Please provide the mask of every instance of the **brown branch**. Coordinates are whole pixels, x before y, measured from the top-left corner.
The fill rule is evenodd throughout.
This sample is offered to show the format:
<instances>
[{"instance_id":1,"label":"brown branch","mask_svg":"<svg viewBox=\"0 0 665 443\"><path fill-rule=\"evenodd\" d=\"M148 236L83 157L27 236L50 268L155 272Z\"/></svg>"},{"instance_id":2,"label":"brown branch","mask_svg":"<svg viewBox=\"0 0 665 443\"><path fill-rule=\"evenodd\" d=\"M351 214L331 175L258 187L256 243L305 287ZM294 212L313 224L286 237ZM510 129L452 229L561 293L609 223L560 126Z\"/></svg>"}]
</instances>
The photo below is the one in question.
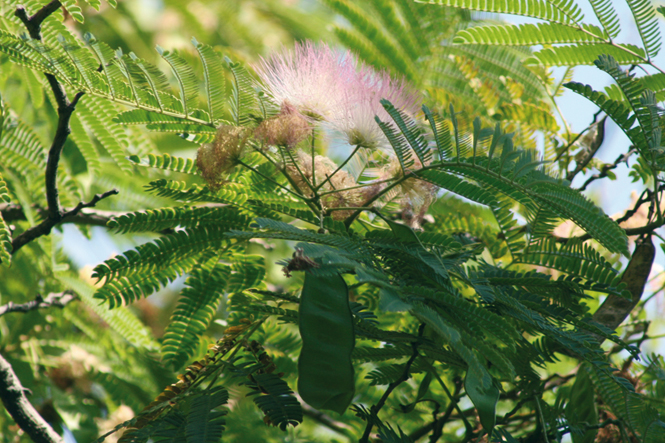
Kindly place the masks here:
<instances>
[{"instance_id":1,"label":"brown branch","mask_svg":"<svg viewBox=\"0 0 665 443\"><path fill-rule=\"evenodd\" d=\"M0 316L4 315L8 313L17 312L26 313L34 310L52 307L57 307L62 308L75 299L76 299L76 295L70 291L65 291L60 293L49 293L45 299L39 294L34 300L21 304L14 304L12 301L4 305L0 306Z\"/></svg>"},{"instance_id":2,"label":"brown branch","mask_svg":"<svg viewBox=\"0 0 665 443\"><path fill-rule=\"evenodd\" d=\"M20 428L36 443L62 443L62 439L51 427L37 411L28 400L25 394L25 390L9 362L0 354L0 397L6 409Z\"/></svg>"},{"instance_id":3,"label":"brown branch","mask_svg":"<svg viewBox=\"0 0 665 443\"><path fill-rule=\"evenodd\" d=\"M66 212L60 209L56 218L53 218L51 214L51 207L49 207L47 218L38 224L28 229L12 240L12 254L26 244L41 236L48 235L53 227L67 220L77 220L81 221L84 217L76 217L83 208L88 208L94 205L101 200L109 196L118 194L118 190L114 189L101 194L96 194L90 202L84 203L80 203L74 208ZM94 221L94 216L91 220ZM57 193L57 188L55 192Z\"/></svg>"},{"instance_id":4,"label":"brown branch","mask_svg":"<svg viewBox=\"0 0 665 443\"><path fill-rule=\"evenodd\" d=\"M429 433L429 432L434 431L430 437L430 442L436 442L442 435L443 428L450 418L456 406L460 399L460 394L463 384L461 379L456 379L454 391L447 407L440 417L435 417L433 421L426 425L416 430L409 435L410 439L415 442Z\"/></svg>"},{"instance_id":5,"label":"brown branch","mask_svg":"<svg viewBox=\"0 0 665 443\"><path fill-rule=\"evenodd\" d=\"M599 173L595 174L587 179L585 183L577 190L583 191L594 181L603 178L607 177L609 171L615 169L622 163L627 163L628 159L638 151L634 148L625 153L620 155L612 164L606 164L601 168Z\"/></svg>"},{"instance_id":6,"label":"brown branch","mask_svg":"<svg viewBox=\"0 0 665 443\"><path fill-rule=\"evenodd\" d=\"M54 227L67 217L75 216L81 209L93 206L99 201L111 195L117 194L117 190L112 190L99 195L95 195L89 203L80 203L74 208L68 212L64 212L60 204L57 182L57 174L60 157L66 141L71 131L69 125L71 116L84 92L78 91L72 100L68 99L64 88L52 74L45 74L54 96L57 106L58 122L53 141L48 153L45 175L45 182L47 205L47 216L43 221L27 230L12 240L12 254L16 253L24 245L42 236L48 235ZM33 15L29 16L23 6L16 7L15 16L19 18L25 26L31 38L35 40L41 40L41 24L48 16L60 8L61 4L59 0L52 0Z\"/></svg>"},{"instance_id":7,"label":"brown branch","mask_svg":"<svg viewBox=\"0 0 665 443\"><path fill-rule=\"evenodd\" d=\"M87 209L84 208L72 215L73 208L65 211L66 215L59 224L74 224L98 226L106 226L109 220L115 217L119 217L128 213L122 212ZM17 204L0 204L0 212L5 222L24 221L28 220L22 206ZM36 213L43 217L47 217L47 209L33 204L32 208Z\"/></svg>"},{"instance_id":8,"label":"brown branch","mask_svg":"<svg viewBox=\"0 0 665 443\"><path fill-rule=\"evenodd\" d=\"M354 440L354 431L351 426L343 422L336 420L330 416L310 406L303 401L297 393L296 395L302 407L304 415L309 417L337 433L343 435L351 440Z\"/></svg>"}]
</instances>

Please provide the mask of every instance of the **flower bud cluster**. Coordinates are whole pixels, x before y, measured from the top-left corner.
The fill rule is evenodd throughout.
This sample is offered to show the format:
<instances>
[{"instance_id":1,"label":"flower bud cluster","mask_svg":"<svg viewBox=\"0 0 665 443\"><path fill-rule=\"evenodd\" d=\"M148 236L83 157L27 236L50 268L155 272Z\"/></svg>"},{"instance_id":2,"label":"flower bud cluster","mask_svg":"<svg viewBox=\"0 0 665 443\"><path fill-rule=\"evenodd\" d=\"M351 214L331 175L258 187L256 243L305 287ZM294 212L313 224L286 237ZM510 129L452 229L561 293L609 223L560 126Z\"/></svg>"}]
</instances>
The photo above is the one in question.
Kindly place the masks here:
<instances>
[{"instance_id":1,"label":"flower bud cluster","mask_svg":"<svg viewBox=\"0 0 665 443\"><path fill-rule=\"evenodd\" d=\"M207 183L212 190L218 190L225 182L225 177L228 171L237 164L237 160L241 157L247 141L251 133L249 129L242 127L223 125L218 128L216 136L212 143L202 145L199 149L197 155L197 165Z\"/></svg>"}]
</instances>

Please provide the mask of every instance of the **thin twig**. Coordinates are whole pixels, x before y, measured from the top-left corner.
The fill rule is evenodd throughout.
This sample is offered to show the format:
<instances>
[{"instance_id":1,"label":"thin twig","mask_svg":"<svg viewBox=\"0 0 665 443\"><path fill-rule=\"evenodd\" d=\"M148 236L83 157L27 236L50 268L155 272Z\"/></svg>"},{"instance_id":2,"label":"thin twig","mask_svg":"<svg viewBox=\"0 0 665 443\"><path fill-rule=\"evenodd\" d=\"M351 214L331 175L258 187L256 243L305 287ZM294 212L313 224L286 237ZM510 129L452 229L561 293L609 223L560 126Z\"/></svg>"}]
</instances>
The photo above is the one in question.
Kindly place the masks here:
<instances>
[{"instance_id":1,"label":"thin twig","mask_svg":"<svg viewBox=\"0 0 665 443\"><path fill-rule=\"evenodd\" d=\"M343 422L336 420L330 416L306 404L298 394L295 394L302 407L303 413L306 416L311 418L337 433L346 436L350 441L355 439L353 427Z\"/></svg>"},{"instance_id":2,"label":"thin twig","mask_svg":"<svg viewBox=\"0 0 665 443\"><path fill-rule=\"evenodd\" d=\"M435 417L433 421L426 425L416 430L412 433L409 436L412 441L416 441L428 434L430 431L434 431L430 437L430 442L434 442L438 440L442 434L443 428L450 418L458 403L463 384L461 379L456 379L454 392L452 394L452 399L449 403L446 409L440 417Z\"/></svg>"},{"instance_id":3,"label":"thin twig","mask_svg":"<svg viewBox=\"0 0 665 443\"><path fill-rule=\"evenodd\" d=\"M403 372L399 378L390 384L378 402L370 408L370 416L367 420L367 424L364 432L358 443L367 443L369 440L371 432L378 419L378 414L386 402L391 393L402 383L406 381L410 378L410 369L415 360L419 356L418 347L424 331L424 323L419 326L418 341L412 342L413 352L406 364Z\"/></svg>"},{"instance_id":4,"label":"thin twig","mask_svg":"<svg viewBox=\"0 0 665 443\"><path fill-rule=\"evenodd\" d=\"M634 148L632 148L626 153L621 155L611 164L607 164L602 167L599 173L595 174L588 179L586 181L578 190L583 191L594 181L603 178L607 177L609 171L615 169L622 163L627 163L628 159L635 153L638 151Z\"/></svg>"},{"instance_id":5,"label":"thin twig","mask_svg":"<svg viewBox=\"0 0 665 443\"><path fill-rule=\"evenodd\" d=\"M12 301L4 305L0 306L0 316L4 315L8 313L17 312L26 313L34 310L52 307L57 307L62 308L75 299L76 299L76 295L71 291L66 291L59 293L49 293L45 298L40 295L37 295L34 300L20 304L14 304Z\"/></svg>"},{"instance_id":6,"label":"thin twig","mask_svg":"<svg viewBox=\"0 0 665 443\"><path fill-rule=\"evenodd\" d=\"M351 159L359 150L362 147L359 145L357 145L350 155L345 159L343 163L338 166L332 173L333 174L328 175L324 181L317 186L315 184L315 190L317 191L321 188L328 182L332 179L332 177L340 171Z\"/></svg>"}]
</instances>

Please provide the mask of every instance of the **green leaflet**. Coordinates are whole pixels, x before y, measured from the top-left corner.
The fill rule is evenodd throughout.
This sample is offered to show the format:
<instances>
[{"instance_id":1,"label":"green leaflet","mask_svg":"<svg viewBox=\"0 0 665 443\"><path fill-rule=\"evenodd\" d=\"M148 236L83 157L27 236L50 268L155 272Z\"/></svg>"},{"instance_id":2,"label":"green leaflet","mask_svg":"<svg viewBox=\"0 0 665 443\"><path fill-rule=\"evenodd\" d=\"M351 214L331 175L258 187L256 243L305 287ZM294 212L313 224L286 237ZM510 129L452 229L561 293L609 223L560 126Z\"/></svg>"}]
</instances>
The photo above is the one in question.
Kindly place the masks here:
<instances>
[{"instance_id":1,"label":"green leaflet","mask_svg":"<svg viewBox=\"0 0 665 443\"><path fill-rule=\"evenodd\" d=\"M525 64L540 64L546 66L564 66L593 65L600 55L607 54L613 56L620 64L637 64L642 63L645 57L644 50L636 46L627 44L623 44L616 46L604 43L583 45L560 46L543 49L537 52L531 57L525 60Z\"/></svg>"},{"instance_id":2,"label":"green leaflet","mask_svg":"<svg viewBox=\"0 0 665 443\"><path fill-rule=\"evenodd\" d=\"M193 70L186 61L175 52L166 51L158 46L157 50L162 57L171 67L178 84L180 92L180 96L185 116L189 115L190 109L194 107L194 102L198 94L198 80Z\"/></svg>"},{"instance_id":3,"label":"green leaflet","mask_svg":"<svg viewBox=\"0 0 665 443\"><path fill-rule=\"evenodd\" d=\"M184 158L172 156L168 154L163 154L160 156L149 153L147 157L141 158L135 154L128 157L128 160L137 165L147 167L162 169L194 175L200 175L199 171L196 165L196 160L189 158Z\"/></svg>"},{"instance_id":4,"label":"green leaflet","mask_svg":"<svg viewBox=\"0 0 665 443\"><path fill-rule=\"evenodd\" d=\"M106 225L120 233L135 232L157 231L179 227L186 227L191 228L204 225L224 224L225 226L240 229L247 227L251 221L249 217L238 213L234 208L226 206L214 207L185 207L154 209L125 214L112 218Z\"/></svg>"},{"instance_id":5,"label":"green leaflet","mask_svg":"<svg viewBox=\"0 0 665 443\"><path fill-rule=\"evenodd\" d=\"M130 173L131 169L126 159L126 151L129 145L129 141L125 129L117 124L112 122L112 116L117 114L115 105L104 100L100 100L86 95L81 98L77 105L77 115L83 124L96 138L118 166L125 172Z\"/></svg>"},{"instance_id":6,"label":"green leaflet","mask_svg":"<svg viewBox=\"0 0 665 443\"><path fill-rule=\"evenodd\" d=\"M84 22L84 18L81 7L77 3L78 0L61 0L61 4L74 19L82 24ZM102 0L85 0L85 4L86 3L94 8L98 11ZM115 8L117 4L116 0L105 0L111 7Z\"/></svg>"},{"instance_id":7,"label":"green leaflet","mask_svg":"<svg viewBox=\"0 0 665 443\"><path fill-rule=\"evenodd\" d=\"M566 187L544 182L531 185L532 192L542 205L548 205L558 213L571 220L581 227L610 251L620 253L629 256L628 241L625 232L615 221L611 219L599 208L584 197L581 193Z\"/></svg>"},{"instance_id":8,"label":"green leaflet","mask_svg":"<svg viewBox=\"0 0 665 443\"><path fill-rule=\"evenodd\" d=\"M629 138L633 144L634 144L644 152L648 150L646 138L640 129L633 127L636 119L635 115L631 113L631 110L625 102L612 99L602 92L596 91L590 86L575 82L570 82L563 85L567 88L583 96L595 104L607 114L622 130Z\"/></svg>"},{"instance_id":9,"label":"green leaflet","mask_svg":"<svg viewBox=\"0 0 665 443\"><path fill-rule=\"evenodd\" d=\"M417 125L415 121L399 110L394 107L388 100L382 98L381 103L400 130L402 134L408 142L412 150L416 153L421 165L427 165L432 157L432 152L428 145L428 143L424 136L422 131Z\"/></svg>"},{"instance_id":10,"label":"green leaflet","mask_svg":"<svg viewBox=\"0 0 665 443\"><path fill-rule=\"evenodd\" d=\"M658 53L661 47L661 35L654 5L648 0L626 0L633 14L637 28L647 54L650 57L655 57Z\"/></svg>"},{"instance_id":11,"label":"green leaflet","mask_svg":"<svg viewBox=\"0 0 665 443\"><path fill-rule=\"evenodd\" d=\"M134 346L151 351L159 348L159 346L155 341L150 330L126 307L120 307L114 310L110 310L100 304L93 296L94 291L93 287L76 278L65 276L56 276L59 281L67 287L72 288L81 298L84 303L98 315L113 329L117 332Z\"/></svg>"},{"instance_id":12,"label":"green leaflet","mask_svg":"<svg viewBox=\"0 0 665 443\"><path fill-rule=\"evenodd\" d=\"M1 214L0 215L0 264L7 266L11 263L12 241L12 236ZM7 203L11 202L6 184L1 173L0 174L0 201Z\"/></svg>"},{"instance_id":13,"label":"green leaflet","mask_svg":"<svg viewBox=\"0 0 665 443\"><path fill-rule=\"evenodd\" d=\"M226 56L225 60L228 65L233 77L231 97L230 99L231 111L234 123L239 126L246 126L252 121L251 114L260 115L257 109L257 95L254 89L254 81L242 64L233 62Z\"/></svg>"},{"instance_id":14,"label":"green leaflet","mask_svg":"<svg viewBox=\"0 0 665 443\"><path fill-rule=\"evenodd\" d=\"M299 327L303 344L298 363L298 392L307 403L318 409L327 409L343 414L353 399L354 393L354 369L350 359L354 346L353 316L348 303L348 291L345 281L339 274L316 276L306 273L301 298Z\"/></svg>"},{"instance_id":15,"label":"green leaflet","mask_svg":"<svg viewBox=\"0 0 665 443\"><path fill-rule=\"evenodd\" d=\"M365 46L373 46L373 49L367 48L362 55L381 54L372 58L380 58L374 64L378 66L387 66L411 81L417 80L418 75L414 69L412 60L417 58L416 50L421 49L411 42L404 39L398 45L394 40L393 36L406 35L391 27L384 30L373 20L368 19L368 14L357 4L348 0L324 0L328 6L342 15L353 24L356 29L362 30L362 34L358 33L351 33L347 30L339 27L334 30L343 43L357 43L348 45L356 50ZM376 16L389 17L385 10L381 10Z\"/></svg>"},{"instance_id":16,"label":"green leaflet","mask_svg":"<svg viewBox=\"0 0 665 443\"><path fill-rule=\"evenodd\" d=\"M0 264L5 266L9 266L11 262L12 242L11 232L9 230L0 213Z\"/></svg>"},{"instance_id":17,"label":"green leaflet","mask_svg":"<svg viewBox=\"0 0 665 443\"><path fill-rule=\"evenodd\" d=\"M497 203L495 196L484 188L457 176L442 171L434 170L426 170L417 173L417 176L446 190L484 205L491 206Z\"/></svg>"},{"instance_id":18,"label":"green leaflet","mask_svg":"<svg viewBox=\"0 0 665 443\"><path fill-rule=\"evenodd\" d=\"M614 8L612 0L590 0L590 3L597 17L604 29L612 38L616 38L621 30L618 15Z\"/></svg>"},{"instance_id":19,"label":"green leaflet","mask_svg":"<svg viewBox=\"0 0 665 443\"><path fill-rule=\"evenodd\" d=\"M85 159L89 173L93 176L97 175L101 168L101 164L99 160L99 154L88 136L82 123L78 117L77 113L73 113L70 120L70 126L71 130L70 137L75 143L81 154Z\"/></svg>"}]
</instances>

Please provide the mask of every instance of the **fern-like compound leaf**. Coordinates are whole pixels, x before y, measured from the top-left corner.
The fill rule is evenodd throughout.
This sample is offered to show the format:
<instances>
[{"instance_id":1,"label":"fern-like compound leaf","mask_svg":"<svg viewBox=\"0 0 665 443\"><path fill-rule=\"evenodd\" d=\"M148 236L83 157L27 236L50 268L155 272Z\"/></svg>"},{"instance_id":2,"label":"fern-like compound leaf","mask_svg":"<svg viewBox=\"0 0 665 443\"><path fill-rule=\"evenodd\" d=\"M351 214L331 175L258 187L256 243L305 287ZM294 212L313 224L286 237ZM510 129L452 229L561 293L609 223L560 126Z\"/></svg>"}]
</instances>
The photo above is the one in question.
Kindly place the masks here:
<instances>
[{"instance_id":1,"label":"fern-like compound leaf","mask_svg":"<svg viewBox=\"0 0 665 443\"><path fill-rule=\"evenodd\" d=\"M616 38L621 30L618 15L611 0L590 0L590 3L603 28L611 38Z\"/></svg>"},{"instance_id":2,"label":"fern-like compound leaf","mask_svg":"<svg viewBox=\"0 0 665 443\"><path fill-rule=\"evenodd\" d=\"M545 48L535 53L530 57L525 60L525 64L539 64L545 66L566 66L593 65L599 56L606 54L611 56L621 64L625 65L632 64L639 64L645 61L645 53L643 49L634 45L624 44L616 44L599 43L594 44L559 46Z\"/></svg>"},{"instance_id":3,"label":"fern-like compound leaf","mask_svg":"<svg viewBox=\"0 0 665 443\"><path fill-rule=\"evenodd\" d=\"M655 57L658 53L662 45L660 28L654 5L649 0L625 0L632 12L639 33L647 55L650 58Z\"/></svg>"},{"instance_id":4,"label":"fern-like compound leaf","mask_svg":"<svg viewBox=\"0 0 665 443\"><path fill-rule=\"evenodd\" d=\"M12 236L1 214L0 215L0 264L7 266L11 263L12 241ZM0 201L7 203L11 202L10 201L8 190L5 182L1 173L0 174Z\"/></svg>"},{"instance_id":5,"label":"fern-like compound leaf","mask_svg":"<svg viewBox=\"0 0 665 443\"><path fill-rule=\"evenodd\" d=\"M290 425L295 427L303 421L303 412L300 404L294 395L287 383L275 374L271 373L258 373L252 375L253 382L247 383L243 383L254 389L252 394L254 402L266 415L272 424L284 431Z\"/></svg>"},{"instance_id":6,"label":"fern-like compound leaf","mask_svg":"<svg viewBox=\"0 0 665 443\"><path fill-rule=\"evenodd\" d=\"M198 80L191 66L179 55L175 52L162 50L160 47L156 47L162 57L170 66L177 81L180 92L180 97L185 115L189 115L190 110L194 107L194 101L198 94Z\"/></svg>"},{"instance_id":7,"label":"fern-like compound leaf","mask_svg":"<svg viewBox=\"0 0 665 443\"><path fill-rule=\"evenodd\" d=\"M198 395L192 400L190 409L186 417L186 423L184 428L187 442L208 443L217 443L221 440L224 428L226 411L218 411L214 410L227 403L229 396L228 391L222 387L218 387Z\"/></svg>"},{"instance_id":8,"label":"fern-like compound leaf","mask_svg":"<svg viewBox=\"0 0 665 443\"><path fill-rule=\"evenodd\" d=\"M239 63L234 63L229 58L224 58L233 76L231 99L230 103L234 123L239 126L245 126L251 123L252 114L259 116L258 105L257 94L254 88L254 81L249 75L244 67Z\"/></svg>"},{"instance_id":9,"label":"fern-like compound leaf","mask_svg":"<svg viewBox=\"0 0 665 443\"><path fill-rule=\"evenodd\" d=\"M391 117L417 156L421 165L429 164L432 157L432 153L424 136L419 127L417 126L415 121L399 110L394 107L388 100L382 99L381 104Z\"/></svg>"},{"instance_id":10,"label":"fern-like compound leaf","mask_svg":"<svg viewBox=\"0 0 665 443\"><path fill-rule=\"evenodd\" d=\"M224 114L224 106L226 93L225 90L225 81L223 60L210 46L197 42L195 38L191 40L197 51L203 66L205 84L206 96L210 118L210 124L220 120Z\"/></svg>"},{"instance_id":11,"label":"fern-like compound leaf","mask_svg":"<svg viewBox=\"0 0 665 443\"><path fill-rule=\"evenodd\" d=\"M128 160L136 165L153 168L167 170L184 173L192 175L201 175L194 160L190 158L175 157L168 154L156 155L149 153L147 157L141 158L135 155L129 156Z\"/></svg>"},{"instance_id":12,"label":"fern-like compound leaf","mask_svg":"<svg viewBox=\"0 0 665 443\"><path fill-rule=\"evenodd\" d=\"M586 25L581 29L555 23L539 23L537 24L507 25L477 26L460 31L455 36L454 43L463 44L481 44L523 46L558 44L571 44L576 43L580 44L599 43L607 42L607 36L601 29L591 25Z\"/></svg>"},{"instance_id":13,"label":"fern-like compound leaf","mask_svg":"<svg viewBox=\"0 0 665 443\"><path fill-rule=\"evenodd\" d=\"M178 228L193 228L206 225L213 226L217 224L223 225L230 229L242 229L248 227L251 221L249 217L239 213L236 209L224 205L224 207L183 207L148 210L125 214L112 218L106 225L120 233L158 231Z\"/></svg>"},{"instance_id":14,"label":"fern-like compound leaf","mask_svg":"<svg viewBox=\"0 0 665 443\"><path fill-rule=\"evenodd\" d=\"M576 24L583 19L583 14L577 3L571 0L485 0L481 1L475 0L417 0L419 2L479 11L518 15L541 19L556 23L567 24Z\"/></svg>"},{"instance_id":15,"label":"fern-like compound leaf","mask_svg":"<svg viewBox=\"0 0 665 443\"><path fill-rule=\"evenodd\" d=\"M106 151L120 168L126 172L130 172L131 168L126 159L126 151L129 146L129 141L126 133L123 127L113 123L111 119L117 112L113 104L103 100L99 100L88 96L83 96L77 105L77 114L83 124L95 137Z\"/></svg>"},{"instance_id":16,"label":"fern-like compound leaf","mask_svg":"<svg viewBox=\"0 0 665 443\"><path fill-rule=\"evenodd\" d=\"M193 354L198 347L201 335L205 332L217 311L219 303L224 294L230 272L229 266L220 263L218 254L211 251L200 258L200 264L190 271L177 305L165 332L162 347L162 354L166 362L171 364L176 368L182 366Z\"/></svg>"}]
</instances>

